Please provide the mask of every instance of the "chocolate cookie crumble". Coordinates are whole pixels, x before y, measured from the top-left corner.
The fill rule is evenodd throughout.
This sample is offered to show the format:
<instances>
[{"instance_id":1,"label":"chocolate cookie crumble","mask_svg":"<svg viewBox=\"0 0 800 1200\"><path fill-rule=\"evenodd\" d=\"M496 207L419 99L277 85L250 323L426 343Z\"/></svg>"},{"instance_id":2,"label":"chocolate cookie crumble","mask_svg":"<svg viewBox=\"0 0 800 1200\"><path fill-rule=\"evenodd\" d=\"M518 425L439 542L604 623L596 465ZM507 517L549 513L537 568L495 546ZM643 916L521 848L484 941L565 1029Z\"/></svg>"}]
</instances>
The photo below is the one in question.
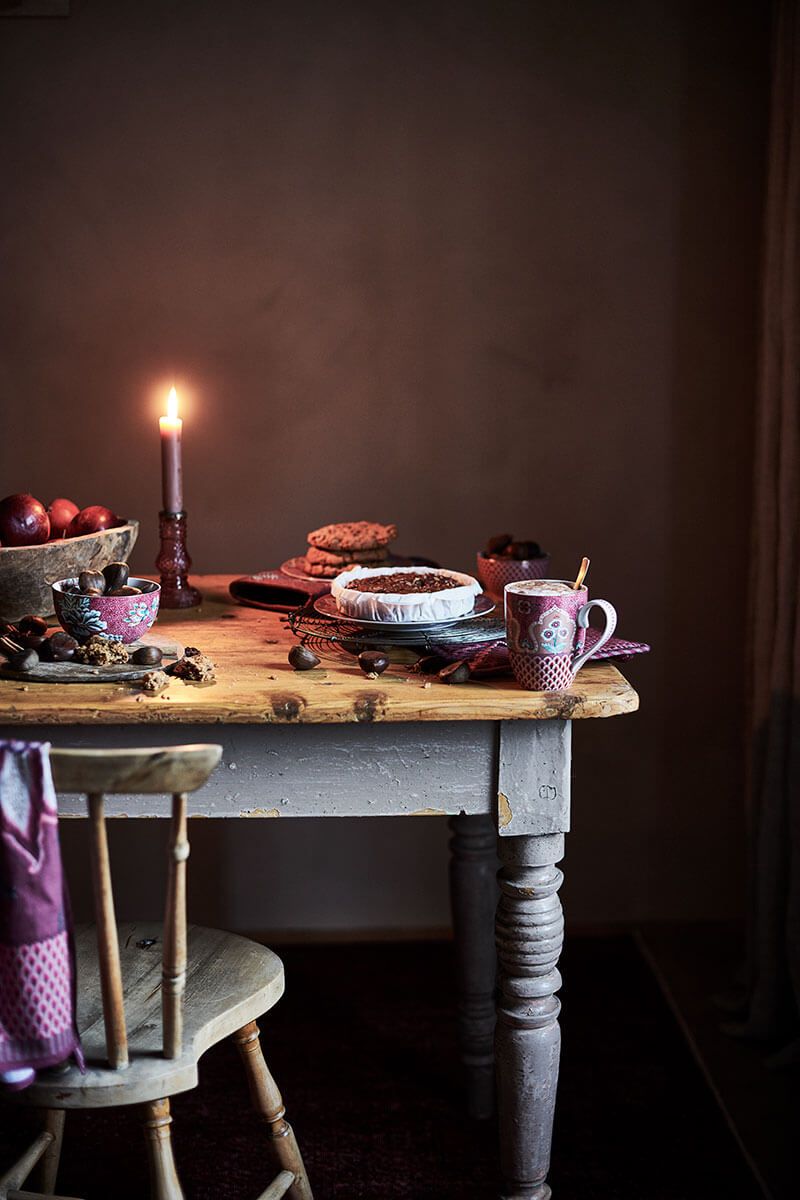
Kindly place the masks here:
<instances>
[{"instance_id":1,"label":"chocolate cookie crumble","mask_svg":"<svg viewBox=\"0 0 800 1200\"><path fill-rule=\"evenodd\" d=\"M76 650L74 656L76 660L94 665L108 665L128 662L130 656L127 647L121 642L114 641L94 634L85 644Z\"/></svg>"},{"instance_id":2,"label":"chocolate cookie crumble","mask_svg":"<svg viewBox=\"0 0 800 1200\"><path fill-rule=\"evenodd\" d=\"M348 581L344 585L347 589L364 592L395 594L431 593L465 586L463 581L443 573L429 572L397 572L383 575L369 575Z\"/></svg>"},{"instance_id":3,"label":"chocolate cookie crumble","mask_svg":"<svg viewBox=\"0 0 800 1200\"><path fill-rule=\"evenodd\" d=\"M208 683L216 681L214 662L204 654L197 651L191 655L187 655L166 669L166 673L188 682L201 682Z\"/></svg>"},{"instance_id":4,"label":"chocolate cookie crumble","mask_svg":"<svg viewBox=\"0 0 800 1200\"><path fill-rule=\"evenodd\" d=\"M161 691L169 685L170 680L166 673L162 670L158 669L150 672L143 676L141 682L142 690L148 693L156 693Z\"/></svg>"}]
</instances>

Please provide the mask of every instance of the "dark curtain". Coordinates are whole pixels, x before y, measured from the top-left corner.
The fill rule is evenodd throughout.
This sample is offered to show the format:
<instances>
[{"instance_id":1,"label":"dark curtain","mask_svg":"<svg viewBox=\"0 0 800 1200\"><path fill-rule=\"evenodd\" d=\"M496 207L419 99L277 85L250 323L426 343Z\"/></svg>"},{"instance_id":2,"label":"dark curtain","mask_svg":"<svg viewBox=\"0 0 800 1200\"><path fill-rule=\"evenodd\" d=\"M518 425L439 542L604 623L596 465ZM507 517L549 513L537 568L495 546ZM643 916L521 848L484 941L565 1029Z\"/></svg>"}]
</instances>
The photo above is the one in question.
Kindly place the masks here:
<instances>
[{"instance_id":1,"label":"dark curtain","mask_svg":"<svg viewBox=\"0 0 800 1200\"><path fill-rule=\"evenodd\" d=\"M780 1039L792 1056L800 1045L800 600L800 159L800 0L780 0L776 7L767 190L762 309L762 345L756 427L756 458L752 569L750 592L750 827L753 852L750 942L750 995L745 1032L759 1038Z\"/></svg>"}]
</instances>

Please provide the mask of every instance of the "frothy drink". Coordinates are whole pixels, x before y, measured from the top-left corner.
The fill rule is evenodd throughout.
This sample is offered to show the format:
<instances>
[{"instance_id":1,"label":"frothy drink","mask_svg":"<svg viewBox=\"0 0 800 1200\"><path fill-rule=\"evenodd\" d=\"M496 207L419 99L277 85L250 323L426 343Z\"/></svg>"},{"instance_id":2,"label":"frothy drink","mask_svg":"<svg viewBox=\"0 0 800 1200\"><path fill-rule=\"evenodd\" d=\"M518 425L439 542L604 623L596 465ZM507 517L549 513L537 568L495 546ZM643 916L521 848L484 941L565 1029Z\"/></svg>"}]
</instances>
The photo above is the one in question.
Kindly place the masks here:
<instances>
[{"instance_id":1,"label":"frothy drink","mask_svg":"<svg viewBox=\"0 0 800 1200\"><path fill-rule=\"evenodd\" d=\"M616 617L613 607L604 600L589 601L587 588L583 586L575 589L568 580L539 579L518 581L505 585L504 596L507 642L512 670L521 687L538 691L557 691L569 688L577 672L590 656L598 651L613 633ZM589 612L596 607L602 609L606 617L606 627L589 652L584 649Z\"/></svg>"},{"instance_id":2,"label":"frothy drink","mask_svg":"<svg viewBox=\"0 0 800 1200\"><path fill-rule=\"evenodd\" d=\"M524 595L534 594L539 595L553 595L568 594L574 590L571 584L563 581L553 580L529 580L515 582L507 585L506 591Z\"/></svg>"}]
</instances>

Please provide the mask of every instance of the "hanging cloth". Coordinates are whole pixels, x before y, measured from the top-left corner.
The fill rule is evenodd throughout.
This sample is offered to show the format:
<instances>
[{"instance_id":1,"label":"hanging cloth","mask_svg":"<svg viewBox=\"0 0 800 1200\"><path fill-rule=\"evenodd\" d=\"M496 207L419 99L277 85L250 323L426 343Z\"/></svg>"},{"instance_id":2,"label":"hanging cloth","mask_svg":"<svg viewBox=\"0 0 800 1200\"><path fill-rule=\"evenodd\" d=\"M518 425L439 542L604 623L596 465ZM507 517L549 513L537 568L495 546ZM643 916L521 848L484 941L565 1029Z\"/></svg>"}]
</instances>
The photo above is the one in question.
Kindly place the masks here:
<instances>
[{"instance_id":1,"label":"hanging cloth","mask_svg":"<svg viewBox=\"0 0 800 1200\"><path fill-rule=\"evenodd\" d=\"M75 1016L75 970L72 931L59 845L57 801L49 761L49 744L0 741L0 1083L18 1089L33 1081L37 1069L55 1065L74 1053L81 1059Z\"/></svg>"}]
</instances>

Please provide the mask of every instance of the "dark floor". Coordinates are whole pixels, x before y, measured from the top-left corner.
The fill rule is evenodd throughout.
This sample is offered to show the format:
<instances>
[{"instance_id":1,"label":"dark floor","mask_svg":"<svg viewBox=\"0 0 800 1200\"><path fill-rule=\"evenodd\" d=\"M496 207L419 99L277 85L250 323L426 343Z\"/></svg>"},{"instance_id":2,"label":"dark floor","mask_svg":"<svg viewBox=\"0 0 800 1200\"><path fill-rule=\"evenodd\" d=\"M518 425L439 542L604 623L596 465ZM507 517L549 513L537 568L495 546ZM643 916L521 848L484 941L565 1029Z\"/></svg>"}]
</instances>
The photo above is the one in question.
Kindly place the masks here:
<instances>
[{"instance_id":1,"label":"dark floor","mask_svg":"<svg viewBox=\"0 0 800 1200\"><path fill-rule=\"evenodd\" d=\"M451 944L284 947L288 984L286 997L262 1023L264 1045L301 1142L317 1200L486 1200L499 1194L494 1126L471 1122L463 1115L454 1032ZM564 956L563 1055L551 1179L555 1200L752 1200L761 1196L649 969L632 937L569 939ZM245 1200L257 1196L271 1176L261 1130L250 1114L238 1058L225 1044L206 1055L198 1091L177 1097L173 1105L176 1157L189 1200ZM91 1200L142 1200L148 1194L141 1136L133 1111L69 1115L59 1191ZM5 1105L0 1133L0 1164L6 1164L23 1133L24 1114Z\"/></svg>"},{"instance_id":2,"label":"dark floor","mask_svg":"<svg viewBox=\"0 0 800 1200\"><path fill-rule=\"evenodd\" d=\"M765 1044L732 1036L731 1029L742 1015L730 1006L735 998L737 976L741 978L744 954L742 930L728 924L652 925L640 931L640 942L726 1115L767 1194L773 1200L795 1200L798 1195L796 1148L797 1115L800 1110L800 1062L783 1060L779 1044Z\"/></svg>"}]
</instances>

